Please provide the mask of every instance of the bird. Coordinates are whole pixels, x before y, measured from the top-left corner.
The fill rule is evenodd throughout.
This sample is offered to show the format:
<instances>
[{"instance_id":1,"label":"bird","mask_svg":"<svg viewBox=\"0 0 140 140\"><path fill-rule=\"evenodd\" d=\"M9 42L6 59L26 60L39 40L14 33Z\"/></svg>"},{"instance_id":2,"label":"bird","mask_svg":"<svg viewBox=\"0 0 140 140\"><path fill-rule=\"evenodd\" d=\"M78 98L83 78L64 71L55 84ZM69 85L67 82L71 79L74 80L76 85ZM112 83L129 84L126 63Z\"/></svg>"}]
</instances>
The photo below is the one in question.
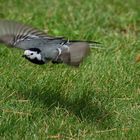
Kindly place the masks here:
<instances>
[{"instance_id":1,"label":"bird","mask_svg":"<svg viewBox=\"0 0 140 140\"><path fill-rule=\"evenodd\" d=\"M1 19L0 22L0 43L1 43L11 48L18 48L24 50L22 57L26 59L35 64L41 65L46 64L51 61L54 64L58 64L63 63L72 66L78 67L81 63L85 57L87 57L90 53L91 47L89 46L93 46L96 44L100 44L99 42L91 41L71 40L67 39L64 37L56 37L49 35L45 32L33 27L29 25L26 25L22 23L15 21L11 20L7 20Z\"/></svg>"}]
</instances>

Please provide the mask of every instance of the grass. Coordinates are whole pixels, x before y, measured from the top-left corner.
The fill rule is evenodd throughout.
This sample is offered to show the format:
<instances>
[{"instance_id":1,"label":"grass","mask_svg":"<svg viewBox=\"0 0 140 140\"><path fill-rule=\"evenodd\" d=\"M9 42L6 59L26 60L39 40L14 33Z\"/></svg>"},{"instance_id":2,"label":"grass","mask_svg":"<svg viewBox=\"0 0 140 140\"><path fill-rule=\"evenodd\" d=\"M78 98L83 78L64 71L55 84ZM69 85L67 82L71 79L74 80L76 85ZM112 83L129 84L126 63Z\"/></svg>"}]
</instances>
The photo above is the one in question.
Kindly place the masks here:
<instances>
[{"instance_id":1,"label":"grass","mask_svg":"<svg viewBox=\"0 0 140 140\"><path fill-rule=\"evenodd\" d=\"M71 39L93 40L102 42L104 49L93 49L91 54L83 63L79 69L72 68L65 65L55 65L51 64L40 66L32 64L21 57L23 52L20 50L6 48L4 45L0 45L0 139L7 140L23 139L27 140L32 139L60 139L99 140L107 139L121 140L119 139L135 140L140 139L140 63L136 63L135 59L140 53L140 43L139 39L140 31L140 2L132 0L127 1L115 0L92 0L81 0L77 1L73 0L54 0L42 1L36 0L32 1L28 0L24 1L12 0L1 0L0 7L0 18L20 21L46 31L51 35L60 36L65 36Z\"/></svg>"}]
</instances>

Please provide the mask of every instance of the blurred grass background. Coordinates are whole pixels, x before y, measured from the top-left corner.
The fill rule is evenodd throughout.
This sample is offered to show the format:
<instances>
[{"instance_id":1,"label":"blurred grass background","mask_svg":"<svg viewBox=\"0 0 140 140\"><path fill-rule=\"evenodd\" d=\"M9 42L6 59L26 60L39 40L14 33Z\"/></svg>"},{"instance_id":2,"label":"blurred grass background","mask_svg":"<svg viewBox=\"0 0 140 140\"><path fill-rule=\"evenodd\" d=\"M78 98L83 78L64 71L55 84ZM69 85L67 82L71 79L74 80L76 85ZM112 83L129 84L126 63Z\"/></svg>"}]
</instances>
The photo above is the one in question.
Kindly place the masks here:
<instances>
[{"instance_id":1,"label":"blurred grass background","mask_svg":"<svg viewBox=\"0 0 140 140\"><path fill-rule=\"evenodd\" d=\"M105 49L93 49L91 54L83 63L79 69L72 68L65 65L55 65L51 64L40 66L32 64L21 57L23 52L20 50L6 48L5 45L0 45L0 139L73 139L85 140L100 139L140 139L140 63L136 63L136 58L140 53L140 0L134 0L125 1L117 0L92 0L77 0L79 1L71 0L41 0L43 1L36 0L32 1L28 0L24 1L14 0L1 0L0 5L0 19L9 19L19 21L28 24L45 31L48 31L48 34L56 36L64 36L70 39L94 40L102 43Z\"/></svg>"}]
</instances>

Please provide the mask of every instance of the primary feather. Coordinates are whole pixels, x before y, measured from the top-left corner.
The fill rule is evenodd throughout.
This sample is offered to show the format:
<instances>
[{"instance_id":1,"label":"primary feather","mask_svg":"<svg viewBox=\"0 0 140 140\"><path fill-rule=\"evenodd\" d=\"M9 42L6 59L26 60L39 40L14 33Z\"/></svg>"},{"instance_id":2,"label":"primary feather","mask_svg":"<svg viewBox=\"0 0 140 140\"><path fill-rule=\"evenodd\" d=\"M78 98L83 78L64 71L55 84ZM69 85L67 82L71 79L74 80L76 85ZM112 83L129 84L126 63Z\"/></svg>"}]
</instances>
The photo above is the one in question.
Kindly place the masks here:
<instances>
[{"instance_id":1,"label":"primary feather","mask_svg":"<svg viewBox=\"0 0 140 140\"><path fill-rule=\"evenodd\" d=\"M45 33L39 30L29 26L25 25L24 24L13 21L4 20L0 20L0 42L1 42L9 46L15 47L19 47L19 46L16 45L21 41L27 40L40 39L46 39L50 40L57 39L62 39L62 37L53 37L49 36ZM24 49L24 47L20 47L21 49Z\"/></svg>"}]
</instances>

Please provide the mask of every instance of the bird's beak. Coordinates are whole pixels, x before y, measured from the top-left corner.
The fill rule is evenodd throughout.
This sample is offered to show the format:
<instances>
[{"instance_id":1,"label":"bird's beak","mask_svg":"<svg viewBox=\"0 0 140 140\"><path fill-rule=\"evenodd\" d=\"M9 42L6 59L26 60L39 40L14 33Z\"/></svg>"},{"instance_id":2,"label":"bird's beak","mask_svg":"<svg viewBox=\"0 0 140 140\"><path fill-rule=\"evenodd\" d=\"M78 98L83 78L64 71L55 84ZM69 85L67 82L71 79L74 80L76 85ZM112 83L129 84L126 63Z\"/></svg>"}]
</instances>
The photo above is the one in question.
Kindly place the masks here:
<instances>
[{"instance_id":1,"label":"bird's beak","mask_svg":"<svg viewBox=\"0 0 140 140\"><path fill-rule=\"evenodd\" d=\"M25 58L25 55L24 54L21 56Z\"/></svg>"}]
</instances>

